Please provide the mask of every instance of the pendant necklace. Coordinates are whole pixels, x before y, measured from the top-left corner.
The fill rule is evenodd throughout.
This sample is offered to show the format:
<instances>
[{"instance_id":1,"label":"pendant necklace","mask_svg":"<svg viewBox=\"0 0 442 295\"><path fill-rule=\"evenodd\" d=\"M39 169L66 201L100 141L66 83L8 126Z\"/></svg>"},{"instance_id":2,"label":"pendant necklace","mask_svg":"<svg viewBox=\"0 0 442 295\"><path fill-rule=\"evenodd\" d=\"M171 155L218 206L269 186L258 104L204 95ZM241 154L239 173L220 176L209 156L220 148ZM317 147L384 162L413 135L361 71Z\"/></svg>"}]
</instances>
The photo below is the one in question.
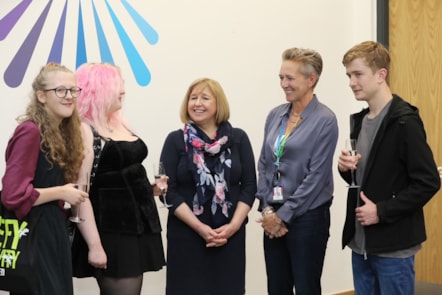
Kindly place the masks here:
<instances>
[{"instance_id":1,"label":"pendant necklace","mask_svg":"<svg viewBox=\"0 0 442 295\"><path fill-rule=\"evenodd\" d=\"M289 122L297 124L299 121L301 117L300 114L301 116L300 112L299 114L292 111L290 114L289 119L288 117ZM294 121L290 120L291 116L293 116L297 119Z\"/></svg>"},{"instance_id":2,"label":"pendant necklace","mask_svg":"<svg viewBox=\"0 0 442 295\"><path fill-rule=\"evenodd\" d=\"M110 127L108 121L106 124L106 128L109 133L113 133L114 130L111 128Z\"/></svg>"}]
</instances>

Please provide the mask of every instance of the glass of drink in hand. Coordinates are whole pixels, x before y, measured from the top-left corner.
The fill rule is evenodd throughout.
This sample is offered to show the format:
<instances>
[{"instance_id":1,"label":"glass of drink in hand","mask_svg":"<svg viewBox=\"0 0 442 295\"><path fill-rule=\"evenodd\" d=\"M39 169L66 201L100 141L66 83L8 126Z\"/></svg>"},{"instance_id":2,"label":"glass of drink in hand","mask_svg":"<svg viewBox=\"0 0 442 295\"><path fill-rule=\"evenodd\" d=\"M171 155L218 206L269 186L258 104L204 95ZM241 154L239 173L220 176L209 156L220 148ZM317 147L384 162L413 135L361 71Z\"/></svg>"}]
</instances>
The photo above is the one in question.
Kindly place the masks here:
<instances>
[{"instance_id":1,"label":"glass of drink in hand","mask_svg":"<svg viewBox=\"0 0 442 295\"><path fill-rule=\"evenodd\" d=\"M160 162L153 165L155 184L160 188L161 192L160 196L159 194L160 199L163 204L162 208L167 208L172 206L173 205L167 203L166 198L165 190L166 180L166 173L163 162Z\"/></svg>"},{"instance_id":2,"label":"glass of drink in hand","mask_svg":"<svg viewBox=\"0 0 442 295\"><path fill-rule=\"evenodd\" d=\"M356 139L347 139L346 142L346 148L349 152L352 157L353 157L353 161L356 162L357 151L356 147L356 143L357 143ZM352 188L357 188L360 186L355 183L355 173L354 169L351 169L351 184L347 187Z\"/></svg>"},{"instance_id":3,"label":"glass of drink in hand","mask_svg":"<svg viewBox=\"0 0 442 295\"><path fill-rule=\"evenodd\" d=\"M80 217L80 209L81 203L79 203L79 204L75 206L76 212L75 216L72 216L68 219L72 222L76 223L80 223L85 221L84 219ZM89 193L89 173L87 173L85 183L75 184L74 186L75 188L85 192Z\"/></svg>"}]
</instances>

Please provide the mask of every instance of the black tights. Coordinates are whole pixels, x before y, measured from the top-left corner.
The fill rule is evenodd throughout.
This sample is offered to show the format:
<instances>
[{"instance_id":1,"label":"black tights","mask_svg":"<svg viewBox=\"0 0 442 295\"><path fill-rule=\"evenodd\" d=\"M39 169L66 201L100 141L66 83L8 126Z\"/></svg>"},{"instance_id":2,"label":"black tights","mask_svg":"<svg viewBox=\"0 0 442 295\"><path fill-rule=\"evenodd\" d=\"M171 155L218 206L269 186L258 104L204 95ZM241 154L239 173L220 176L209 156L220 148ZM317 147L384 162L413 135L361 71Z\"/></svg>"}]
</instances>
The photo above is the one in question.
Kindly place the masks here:
<instances>
[{"instance_id":1,"label":"black tights","mask_svg":"<svg viewBox=\"0 0 442 295\"><path fill-rule=\"evenodd\" d=\"M103 276L97 279L98 284L100 289L100 295L137 295L141 294L141 291L143 279L143 275L135 277L121 278L115 278Z\"/></svg>"}]
</instances>

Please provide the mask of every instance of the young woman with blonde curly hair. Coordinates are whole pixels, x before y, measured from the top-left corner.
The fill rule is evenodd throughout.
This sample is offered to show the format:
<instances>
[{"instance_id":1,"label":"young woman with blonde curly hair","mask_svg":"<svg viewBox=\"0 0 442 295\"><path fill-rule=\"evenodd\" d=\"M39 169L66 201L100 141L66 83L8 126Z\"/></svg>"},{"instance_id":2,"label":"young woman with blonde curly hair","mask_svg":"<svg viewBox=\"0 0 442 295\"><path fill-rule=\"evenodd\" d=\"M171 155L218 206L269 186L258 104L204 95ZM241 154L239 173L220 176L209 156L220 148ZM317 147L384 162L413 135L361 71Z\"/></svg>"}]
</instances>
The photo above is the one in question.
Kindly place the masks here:
<instances>
[{"instance_id":1,"label":"young woman with blonde curly hair","mask_svg":"<svg viewBox=\"0 0 442 295\"><path fill-rule=\"evenodd\" d=\"M38 222L34 230L37 241L35 252L38 268L36 272L39 294L73 294L72 274L70 244L66 224L66 215L63 208L66 202L72 205L76 205L84 201L88 197L87 193L76 189L75 185L82 161L84 157L80 121L75 104L76 97L82 92L77 86L74 73L63 65L50 63L41 68L32 85L31 100L24 115L20 116L17 120L19 124L8 143L6 151L6 169L2 181L2 191L1 201L6 208L14 212L19 219L23 218L29 215L38 215Z\"/></svg>"}]
</instances>

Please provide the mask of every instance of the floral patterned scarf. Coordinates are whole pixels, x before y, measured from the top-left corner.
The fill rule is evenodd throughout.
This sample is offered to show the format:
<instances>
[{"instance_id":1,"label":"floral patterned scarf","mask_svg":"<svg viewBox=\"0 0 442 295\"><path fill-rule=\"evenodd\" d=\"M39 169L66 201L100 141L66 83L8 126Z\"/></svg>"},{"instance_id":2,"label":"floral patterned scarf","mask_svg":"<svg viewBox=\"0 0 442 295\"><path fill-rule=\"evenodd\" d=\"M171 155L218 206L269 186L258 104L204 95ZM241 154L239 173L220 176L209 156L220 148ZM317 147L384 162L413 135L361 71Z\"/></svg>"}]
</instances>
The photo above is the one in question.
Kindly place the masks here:
<instances>
[{"instance_id":1,"label":"floral patterned scarf","mask_svg":"<svg viewBox=\"0 0 442 295\"><path fill-rule=\"evenodd\" d=\"M209 138L196 124L191 121L184 128L184 139L188 156L189 170L191 171L197 187L193 202L193 211L195 215L201 215L204 210L203 205L210 200L212 201L211 206L212 215L216 214L218 208L220 208L223 215L228 219L228 208L232 206L228 196L228 183L230 174L231 162L230 140L232 131L231 125L227 122L221 123L218 129L214 140Z\"/></svg>"}]
</instances>

